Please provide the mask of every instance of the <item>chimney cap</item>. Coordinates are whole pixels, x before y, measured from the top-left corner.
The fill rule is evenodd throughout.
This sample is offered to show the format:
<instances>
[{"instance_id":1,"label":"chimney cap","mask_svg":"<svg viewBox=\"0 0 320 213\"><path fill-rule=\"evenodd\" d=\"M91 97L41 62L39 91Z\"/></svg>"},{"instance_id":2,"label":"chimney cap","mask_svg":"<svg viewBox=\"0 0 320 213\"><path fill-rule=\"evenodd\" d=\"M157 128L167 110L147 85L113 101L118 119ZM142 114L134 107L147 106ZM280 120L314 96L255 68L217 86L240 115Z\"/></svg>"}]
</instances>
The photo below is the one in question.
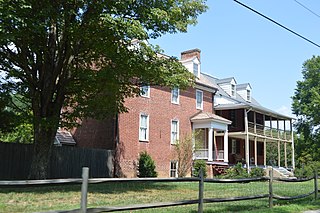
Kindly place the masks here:
<instances>
[{"instance_id":1,"label":"chimney cap","mask_svg":"<svg viewBox=\"0 0 320 213\"><path fill-rule=\"evenodd\" d=\"M201 50L197 48L189 50L188 50L181 52L181 55L190 53L197 52L201 53Z\"/></svg>"}]
</instances>

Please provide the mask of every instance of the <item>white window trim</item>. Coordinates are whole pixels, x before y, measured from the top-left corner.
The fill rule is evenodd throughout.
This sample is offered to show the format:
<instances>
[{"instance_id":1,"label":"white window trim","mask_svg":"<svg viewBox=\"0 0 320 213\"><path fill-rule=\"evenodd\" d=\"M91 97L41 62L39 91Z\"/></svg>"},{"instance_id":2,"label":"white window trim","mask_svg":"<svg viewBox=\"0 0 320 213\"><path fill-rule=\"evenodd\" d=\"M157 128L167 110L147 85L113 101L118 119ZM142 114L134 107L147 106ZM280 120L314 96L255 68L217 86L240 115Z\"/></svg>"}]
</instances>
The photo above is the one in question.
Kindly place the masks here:
<instances>
[{"instance_id":1,"label":"white window trim","mask_svg":"<svg viewBox=\"0 0 320 213\"><path fill-rule=\"evenodd\" d=\"M179 104L180 94L180 89L179 88L175 88L171 90L171 103L175 104ZM174 92L173 94L174 89L177 89L178 93L177 91L178 94L177 101L175 101L173 100L173 96Z\"/></svg>"},{"instance_id":2,"label":"white window trim","mask_svg":"<svg viewBox=\"0 0 320 213\"><path fill-rule=\"evenodd\" d=\"M175 177L178 177L178 168L179 164L178 161L174 160L171 160L170 162L170 166L169 177L171 177L171 173L174 169L173 170L171 166L173 162L174 163L176 164L175 167L176 165L175 173Z\"/></svg>"},{"instance_id":3,"label":"white window trim","mask_svg":"<svg viewBox=\"0 0 320 213\"><path fill-rule=\"evenodd\" d=\"M199 65L200 67L199 63L197 63L193 62L193 63L192 67L193 65L192 70L193 70L193 74L197 77L199 76ZM195 74L195 69L194 69L196 64L197 68L196 72Z\"/></svg>"},{"instance_id":4,"label":"white window trim","mask_svg":"<svg viewBox=\"0 0 320 213\"><path fill-rule=\"evenodd\" d=\"M143 85L145 86L141 86L140 89L141 90L140 95L141 97L150 98L150 86L148 85ZM148 92L145 94L142 93L142 89L143 87L147 87L148 88Z\"/></svg>"},{"instance_id":5,"label":"white window trim","mask_svg":"<svg viewBox=\"0 0 320 213\"><path fill-rule=\"evenodd\" d=\"M247 89L249 90L245 90L247 91L247 101L250 102L251 100L251 90Z\"/></svg>"},{"instance_id":6,"label":"white window trim","mask_svg":"<svg viewBox=\"0 0 320 213\"><path fill-rule=\"evenodd\" d=\"M236 85L235 84L231 84L231 96L234 97L236 96Z\"/></svg>"},{"instance_id":7,"label":"white window trim","mask_svg":"<svg viewBox=\"0 0 320 213\"><path fill-rule=\"evenodd\" d=\"M237 148L236 140L234 139L232 139L232 147L231 152L232 154L236 154Z\"/></svg>"},{"instance_id":8,"label":"white window trim","mask_svg":"<svg viewBox=\"0 0 320 213\"><path fill-rule=\"evenodd\" d=\"M139 141L141 141L148 142L149 140L149 115L145 113L140 113L139 116ZM147 116L147 121L146 134L146 138L142 138L141 131L141 117L143 116Z\"/></svg>"},{"instance_id":9,"label":"white window trim","mask_svg":"<svg viewBox=\"0 0 320 213\"><path fill-rule=\"evenodd\" d=\"M170 138L171 144L174 144L172 145L176 144L179 139L179 120L175 119L172 119L171 122L171 127ZM173 122L177 122L177 130L176 135L177 133L176 137L176 140L174 141L172 140L173 128Z\"/></svg>"},{"instance_id":10,"label":"white window trim","mask_svg":"<svg viewBox=\"0 0 320 213\"><path fill-rule=\"evenodd\" d=\"M200 90L196 90L196 109L204 110L203 109L203 91ZM201 106L199 107L198 108L197 95L199 91L201 94Z\"/></svg>"}]
</instances>

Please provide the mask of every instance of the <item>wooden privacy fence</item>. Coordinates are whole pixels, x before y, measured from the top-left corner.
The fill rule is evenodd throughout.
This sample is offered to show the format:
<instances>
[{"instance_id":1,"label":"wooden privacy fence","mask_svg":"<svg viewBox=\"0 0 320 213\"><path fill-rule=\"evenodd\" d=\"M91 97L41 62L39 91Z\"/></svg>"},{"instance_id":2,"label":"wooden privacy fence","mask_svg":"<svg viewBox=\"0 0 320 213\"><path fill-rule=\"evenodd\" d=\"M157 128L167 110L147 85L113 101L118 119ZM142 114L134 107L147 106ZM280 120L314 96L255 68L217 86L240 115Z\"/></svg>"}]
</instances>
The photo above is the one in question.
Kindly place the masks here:
<instances>
[{"instance_id":1,"label":"wooden privacy fence","mask_svg":"<svg viewBox=\"0 0 320 213\"><path fill-rule=\"evenodd\" d=\"M0 181L0 187L11 186L30 186L54 184L82 183L81 194L80 209L51 211L49 213L64 213L68 212L75 213L93 213L108 212L154 208L170 207L177 206L194 204L198 204L198 212L203 213L203 203L226 202L258 199L265 198L269 198L269 207L272 208L274 199L283 200L292 200L306 197L314 194L314 199L318 199L318 175L316 171L314 177L302 179L291 179L273 178L273 171L270 169L269 177L234 179L204 179L203 174L201 170L199 177L185 178L111 178L95 178L89 179L89 168L86 167L82 169L82 178L72 179L41 180L17 181ZM127 206L105 207L91 208L87 208L87 194L88 184L107 183L105 182L114 183L123 182L121 183L135 182L199 182L199 194L198 199L168 202L145 204L139 204ZM269 189L268 193L248 196L221 198L204 198L204 183L219 183L223 184L234 183L244 183L255 182L258 181L269 181ZM279 181L290 182L292 183L309 181L314 179L314 190L308 193L294 196L280 196L273 193L273 181Z\"/></svg>"},{"instance_id":2,"label":"wooden privacy fence","mask_svg":"<svg viewBox=\"0 0 320 213\"><path fill-rule=\"evenodd\" d=\"M90 177L111 177L113 168L113 151L109 150L63 146L53 146L48 171L48 179L59 178L81 178L81 171L82 167L90 167ZM33 144L0 143L0 180L19 180L27 179L31 165L33 153Z\"/></svg>"}]
</instances>

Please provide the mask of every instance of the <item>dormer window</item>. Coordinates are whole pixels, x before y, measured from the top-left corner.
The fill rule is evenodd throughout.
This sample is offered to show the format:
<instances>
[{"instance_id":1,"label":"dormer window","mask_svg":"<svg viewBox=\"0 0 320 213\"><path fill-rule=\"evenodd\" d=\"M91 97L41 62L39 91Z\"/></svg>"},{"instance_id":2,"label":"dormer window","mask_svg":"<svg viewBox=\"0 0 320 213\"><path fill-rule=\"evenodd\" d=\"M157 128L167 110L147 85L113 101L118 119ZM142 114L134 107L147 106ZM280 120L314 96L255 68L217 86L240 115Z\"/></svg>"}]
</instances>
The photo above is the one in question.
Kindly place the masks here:
<instances>
[{"instance_id":1,"label":"dormer window","mask_svg":"<svg viewBox=\"0 0 320 213\"><path fill-rule=\"evenodd\" d=\"M199 64L195 63L193 63L193 74L198 77Z\"/></svg>"},{"instance_id":2,"label":"dormer window","mask_svg":"<svg viewBox=\"0 0 320 213\"><path fill-rule=\"evenodd\" d=\"M247 90L247 101L250 102L251 100L251 91L249 90Z\"/></svg>"},{"instance_id":3,"label":"dormer window","mask_svg":"<svg viewBox=\"0 0 320 213\"><path fill-rule=\"evenodd\" d=\"M236 95L236 88L235 84L231 84L231 96L235 97Z\"/></svg>"}]
</instances>

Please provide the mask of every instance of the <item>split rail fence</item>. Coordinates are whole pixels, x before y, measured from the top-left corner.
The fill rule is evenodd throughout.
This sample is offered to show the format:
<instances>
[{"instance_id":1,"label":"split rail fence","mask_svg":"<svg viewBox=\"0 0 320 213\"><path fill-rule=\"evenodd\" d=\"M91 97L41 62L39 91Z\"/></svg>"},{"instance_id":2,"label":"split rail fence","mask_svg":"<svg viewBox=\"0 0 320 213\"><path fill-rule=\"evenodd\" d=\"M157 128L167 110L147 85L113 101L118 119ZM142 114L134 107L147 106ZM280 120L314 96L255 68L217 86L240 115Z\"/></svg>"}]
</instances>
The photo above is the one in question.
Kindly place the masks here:
<instances>
[{"instance_id":1,"label":"split rail fence","mask_svg":"<svg viewBox=\"0 0 320 213\"><path fill-rule=\"evenodd\" d=\"M199 177L183 178L95 178L89 179L89 168L85 167L82 170L82 178L68 179L40 180L12 181L0 181L0 187L33 186L59 184L81 183L81 194L80 209L51 211L50 213L93 213L136 210L169 207L194 204L198 204L198 212L203 213L203 203L228 202L269 198L269 207L272 208L274 199L281 200L293 200L307 197L314 194L314 199L318 199L318 173L314 172L314 177L302 179L290 179L274 178L272 170L269 173L269 177L234 179L204 179L203 174L201 170ZM199 182L199 192L198 199L168 202L145 204L139 204L126 206L87 208L87 200L88 184L107 183L105 182L112 183L145 182ZM248 196L244 196L224 198L204 198L204 183L221 183L225 184L232 183L243 183L256 182L259 181L269 181L269 192L265 194L260 194ZM314 178L314 190L308 193L294 196L282 196L278 195L273 192L273 182L276 181L290 182L294 183L299 182L304 182L312 180Z\"/></svg>"}]
</instances>

